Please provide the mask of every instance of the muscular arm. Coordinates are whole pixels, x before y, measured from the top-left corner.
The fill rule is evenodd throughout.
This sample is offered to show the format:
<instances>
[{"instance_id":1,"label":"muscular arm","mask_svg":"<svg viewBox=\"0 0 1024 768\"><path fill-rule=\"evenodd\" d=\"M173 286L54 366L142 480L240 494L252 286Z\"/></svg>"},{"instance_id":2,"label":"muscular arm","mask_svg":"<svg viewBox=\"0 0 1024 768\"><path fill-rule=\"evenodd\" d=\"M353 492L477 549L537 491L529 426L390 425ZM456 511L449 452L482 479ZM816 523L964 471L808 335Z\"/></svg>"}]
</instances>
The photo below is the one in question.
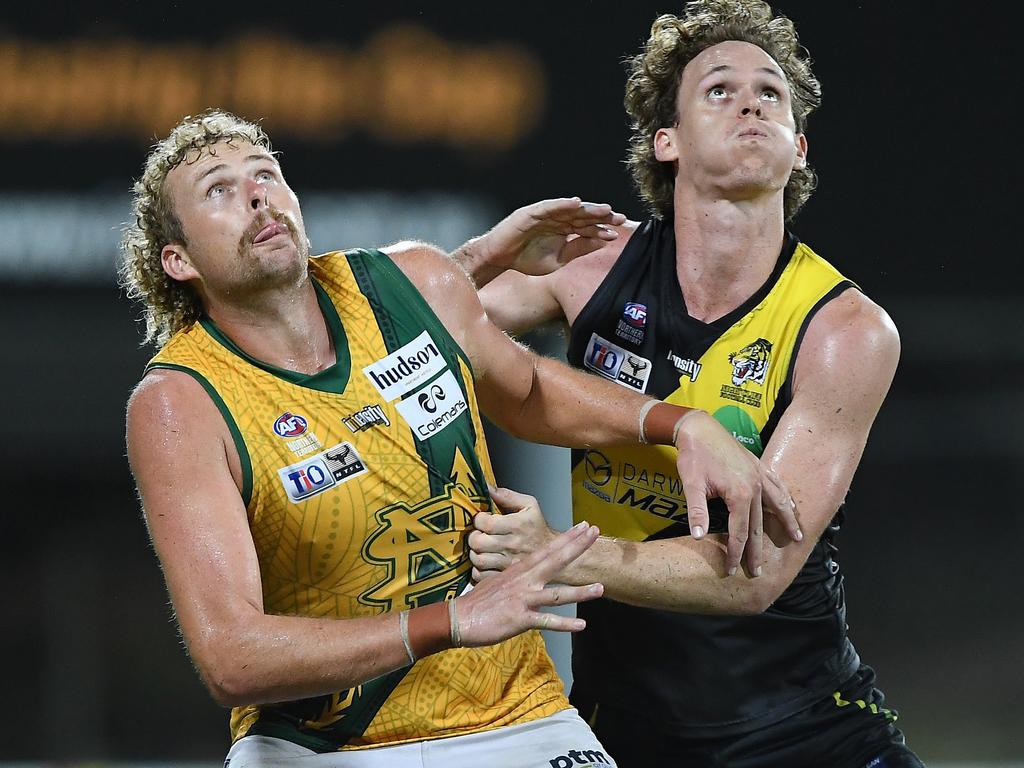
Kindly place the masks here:
<instances>
[{"instance_id":1,"label":"muscular arm","mask_svg":"<svg viewBox=\"0 0 1024 768\"><path fill-rule=\"evenodd\" d=\"M568 584L580 579L600 579L608 597L631 604L695 613L749 614L763 611L789 586L845 496L865 446L869 430L890 385L899 356L899 336L885 312L852 289L825 306L811 322L797 358L793 398L765 450L762 461L776 469L795 497L805 538L782 549L765 540L763 575L755 579L742 572L726 576L724 547L716 536L698 542L688 537L640 543L601 538L590 551L562 574ZM547 539L546 527L530 503L508 497L508 502L528 515L520 525L513 522L515 514L502 517L478 516L478 531L470 536L474 564L479 572L503 567Z\"/></svg>"},{"instance_id":2,"label":"muscular arm","mask_svg":"<svg viewBox=\"0 0 1024 768\"><path fill-rule=\"evenodd\" d=\"M408 244L390 251L395 261L423 295L472 362L481 409L504 430L520 438L555 445L583 447L638 443L640 411L650 398L551 359L540 357L513 341L488 320L471 283L444 255L429 247ZM697 539L708 528L706 498L723 497L730 511L727 561L733 569L746 549L751 567L759 565L761 553L762 490L771 511L779 516L794 539L800 537L791 498L773 471L766 469L705 412L661 403L650 409L644 423L648 440L679 447L678 467Z\"/></svg>"},{"instance_id":3,"label":"muscular arm","mask_svg":"<svg viewBox=\"0 0 1024 768\"><path fill-rule=\"evenodd\" d=\"M155 371L146 376L131 398L128 409L127 436L129 458L137 482L150 535L161 564L176 616L191 657L216 702L228 706L304 698L346 689L408 664L397 613L345 620L272 615L264 613L259 565L240 492L239 461L224 420L201 386L188 375L177 371ZM564 624L559 616L545 617L534 610L551 596L543 587L550 574L528 564L526 570L494 596L475 590L459 598L460 624L465 645L488 645L532 627L579 629L581 625ZM556 558L577 556L596 536L576 530L550 554ZM578 592L572 599L589 599L601 593L599 587ZM506 600L507 615L499 618L494 612Z\"/></svg>"}]
</instances>

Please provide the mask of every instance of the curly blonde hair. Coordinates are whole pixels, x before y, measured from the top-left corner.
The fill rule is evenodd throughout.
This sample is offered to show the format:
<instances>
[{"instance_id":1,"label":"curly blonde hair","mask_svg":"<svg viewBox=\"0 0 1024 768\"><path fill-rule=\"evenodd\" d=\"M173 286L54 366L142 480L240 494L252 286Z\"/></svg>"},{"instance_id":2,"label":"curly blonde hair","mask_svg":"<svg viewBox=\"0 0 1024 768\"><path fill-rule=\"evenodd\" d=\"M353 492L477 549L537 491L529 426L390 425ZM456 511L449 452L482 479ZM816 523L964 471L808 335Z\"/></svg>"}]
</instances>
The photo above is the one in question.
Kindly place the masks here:
<instances>
[{"instance_id":1,"label":"curly blonde hair","mask_svg":"<svg viewBox=\"0 0 1024 768\"><path fill-rule=\"evenodd\" d=\"M761 0L696 0L686 4L683 16L661 15L652 25L650 36L641 53L627 60L628 77L624 104L631 121L632 133L627 163L641 197L649 203L655 216L670 216L673 206L674 164L657 160L654 153L654 136L659 129L677 124L677 94L684 67L703 50L726 41L743 41L758 46L776 61L783 71L792 94L793 114L797 132L804 133L808 116L821 104L821 85L812 73L810 55L800 44L792 21L781 15L776 16L769 5ZM809 198L816 185L816 173L808 166L793 171L784 192L785 219L789 221Z\"/></svg>"},{"instance_id":2,"label":"curly blonde hair","mask_svg":"<svg viewBox=\"0 0 1024 768\"><path fill-rule=\"evenodd\" d=\"M244 141L272 152L269 139L260 126L222 110L210 109L198 115L184 117L166 138L154 145L146 159L141 177L134 183L132 210L134 223L126 226L122 233L119 281L129 297L143 303L146 328L143 344L155 341L160 348L177 332L192 325L203 313L200 298L191 286L168 276L162 266L161 249L171 242L187 244L184 232L165 188L165 182L169 172L182 163L194 162L203 150L215 155L218 142Z\"/></svg>"}]
</instances>

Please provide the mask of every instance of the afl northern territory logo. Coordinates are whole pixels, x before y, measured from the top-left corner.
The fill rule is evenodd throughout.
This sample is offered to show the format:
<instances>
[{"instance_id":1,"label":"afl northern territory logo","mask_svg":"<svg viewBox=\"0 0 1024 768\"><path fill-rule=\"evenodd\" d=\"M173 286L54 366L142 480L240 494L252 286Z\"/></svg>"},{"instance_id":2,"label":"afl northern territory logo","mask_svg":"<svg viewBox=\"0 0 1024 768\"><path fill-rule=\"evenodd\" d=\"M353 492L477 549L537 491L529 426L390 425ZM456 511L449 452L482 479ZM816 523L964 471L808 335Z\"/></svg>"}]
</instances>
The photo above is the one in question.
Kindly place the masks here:
<instances>
[{"instance_id":1,"label":"afl northern territory logo","mask_svg":"<svg viewBox=\"0 0 1024 768\"><path fill-rule=\"evenodd\" d=\"M274 430L277 435L284 438L296 437L305 433L307 426L307 421L301 416L288 412L284 412L274 423Z\"/></svg>"}]
</instances>

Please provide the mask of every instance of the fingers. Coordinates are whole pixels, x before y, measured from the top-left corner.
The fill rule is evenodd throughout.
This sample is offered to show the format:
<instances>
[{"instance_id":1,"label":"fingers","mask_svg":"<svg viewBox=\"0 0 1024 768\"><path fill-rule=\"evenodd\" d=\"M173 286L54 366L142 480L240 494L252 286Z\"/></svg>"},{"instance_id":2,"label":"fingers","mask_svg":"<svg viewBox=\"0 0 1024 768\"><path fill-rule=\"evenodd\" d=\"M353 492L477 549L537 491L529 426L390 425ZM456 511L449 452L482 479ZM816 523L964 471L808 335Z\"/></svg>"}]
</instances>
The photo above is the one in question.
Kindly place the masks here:
<instances>
[{"instance_id":1,"label":"fingers","mask_svg":"<svg viewBox=\"0 0 1024 768\"><path fill-rule=\"evenodd\" d=\"M605 224L616 226L623 224L627 219L625 215L615 212L610 205L582 201L578 196L568 198L555 198L541 201L525 208L535 220L555 220L569 225L575 229L596 224Z\"/></svg>"},{"instance_id":2,"label":"fingers","mask_svg":"<svg viewBox=\"0 0 1024 768\"><path fill-rule=\"evenodd\" d=\"M796 511L796 505L784 483L774 470L764 467L764 480L762 484L762 498L765 511L774 516L782 523L792 541L801 541L803 537Z\"/></svg>"},{"instance_id":3,"label":"fingers","mask_svg":"<svg viewBox=\"0 0 1024 768\"><path fill-rule=\"evenodd\" d=\"M491 497L496 503L503 513L513 513L529 507L540 507L535 497L517 492L507 488L497 487L490 487L490 493Z\"/></svg>"},{"instance_id":4,"label":"fingers","mask_svg":"<svg viewBox=\"0 0 1024 768\"><path fill-rule=\"evenodd\" d=\"M763 523L762 500L760 493L755 493L751 501L748 534L745 550L745 560L748 571L752 576L757 577L762 574L763 550Z\"/></svg>"},{"instance_id":5,"label":"fingers","mask_svg":"<svg viewBox=\"0 0 1024 768\"><path fill-rule=\"evenodd\" d=\"M549 582L568 565L590 548L597 539L600 533L597 527L582 522L560 534L550 542L519 563L524 569L532 571L535 577L543 583Z\"/></svg>"},{"instance_id":6,"label":"fingers","mask_svg":"<svg viewBox=\"0 0 1024 768\"><path fill-rule=\"evenodd\" d=\"M470 550L470 560L474 568L483 571L488 571L499 572L505 569L514 562L503 553L497 552L481 552Z\"/></svg>"},{"instance_id":7,"label":"fingers","mask_svg":"<svg viewBox=\"0 0 1024 768\"><path fill-rule=\"evenodd\" d=\"M729 532L725 567L728 574L733 575L740 564L747 541L750 523L753 496L745 493L730 494L725 500L729 511L728 528Z\"/></svg>"},{"instance_id":8,"label":"fingers","mask_svg":"<svg viewBox=\"0 0 1024 768\"><path fill-rule=\"evenodd\" d=\"M548 587L538 592L535 606L555 606L583 602L598 598L603 595L603 585L599 583L594 583L588 585L575 587L564 585L560 585Z\"/></svg>"},{"instance_id":9,"label":"fingers","mask_svg":"<svg viewBox=\"0 0 1024 768\"><path fill-rule=\"evenodd\" d=\"M684 474L681 470L680 474L687 506L687 513L689 526L692 538L700 540L707 533L709 525L709 516L707 504L706 482L695 482L687 477L689 473Z\"/></svg>"},{"instance_id":10,"label":"fingers","mask_svg":"<svg viewBox=\"0 0 1024 768\"><path fill-rule=\"evenodd\" d=\"M514 531L515 521L508 518L504 515L500 515L486 512L479 512L473 519L473 524L476 531L491 535L500 535L509 533Z\"/></svg>"},{"instance_id":11,"label":"fingers","mask_svg":"<svg viewBox=\"0 0 1024 768\"><path fill-rule=\"evenodd\" d=\"M585 620L579 618L562 616L552 613L534 612L530 617L533 628L544 630L574 632L579 631L585 628L586 624Z\"/></svg>"}]
</instances>

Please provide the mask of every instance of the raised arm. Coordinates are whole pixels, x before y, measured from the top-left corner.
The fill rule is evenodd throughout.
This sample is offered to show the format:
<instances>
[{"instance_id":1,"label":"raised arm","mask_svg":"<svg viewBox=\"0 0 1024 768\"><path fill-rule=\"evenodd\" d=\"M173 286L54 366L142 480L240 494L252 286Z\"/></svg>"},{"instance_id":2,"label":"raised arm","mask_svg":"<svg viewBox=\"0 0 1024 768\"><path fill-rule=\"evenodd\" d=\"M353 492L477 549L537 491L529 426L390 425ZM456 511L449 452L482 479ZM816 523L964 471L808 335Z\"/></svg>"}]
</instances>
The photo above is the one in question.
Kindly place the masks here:
<instances>
[{"instance_id":1,"label":"raised arm","mask_svg":"<svg viewBox=\"0 0 1024 768\"><path fill-rule=\"evenodd\" d=\"M513 270L530 275L543 275L554 271L576 258L599 248L619 236L613 227L625 223L625 216L614 212L609 205L584 202L578 197L543 200L515 210L484 235L472 239L454 251L450 256L467 274L479 289L507 270Z\"/></svg>"},{"instance_id":2,"label":"raised arm","mask_svg":"<svg viewBox=\"0 0 1024 768\"><path fill-rule=\"evenodd\" d=\"M749 566L756 569L761 558L762 492L765 488L771 513L778 515L793 536L799 535L791 497L773 473L742 447L707 413L655 401L596 376L577 371L556 360L540 357L513 341L489 321L470 282L443 254L427 247L410 245L392 252L396 262L411 279L470 358L474 368L477 391L481 408L495 423L514 436L555 445L583 447L638 443L642 431L648 442L675 445L680 449L678 467L689 504L690 519L698 539L708 527L707 498L723 497L730 511L729 564L737 566L749 536L754 544L747 551Z\"/></svg>"},{"instance_id":3,"label":"raised arm","mask_svg":"<svg viewBox=\"0 0 1024 768\"><path fill-rule=\"evenodd\" d=\"M789 586L846 495L874 419L889 388L899 358L899 335L885 312L853 289L824 306L809 326L796 363L793 398L765 450L762 462L774 468L794 495L805 537L801 542L780 548L765 540L763 577L754 579L742 572L728 576L724 548L718 536L697 542L688 537L639 543L603 538L561 576L568 584L580 579L601 579L608 597L632 604L684 612L742 614L762 612ZM477 515L477 531L469 537L476 574L486 580L487 574L507 566L549 540L551 535L533 499L501 490L494 499L514 515Z\"/></svg>"},{"instance_id":4,"label":"raised arm","mask_svg":"<svg viewBox=\"0 0 1024 768\"><path fill-rule=\"evenodd\" d=\"M226 707L303 698L343 690L410 664L397 613L354 619L331 619L270 615L264 612L259 565L240 492L241 474L237 453L222 417L202 387L188 375L177 371L154 371L146 376L129 401L127 427L128 454L137 482L150 535L161 564L176 616L192 660L215 700ZM600 585L591 585L570 595L545 588L555 570L544 560L559 561L561 569L596 540L596 528L577 528L494 590L484 585L458 598L458 615L463 645L489 645L531 628L578 630L584 625L562 620L567 617L538 613L539 607L569 600L586 600L600 595ZM451 647L446 605L438 604L415 609L408 614L410 641L417 657Z\"/></svg>"}]
</instances>

